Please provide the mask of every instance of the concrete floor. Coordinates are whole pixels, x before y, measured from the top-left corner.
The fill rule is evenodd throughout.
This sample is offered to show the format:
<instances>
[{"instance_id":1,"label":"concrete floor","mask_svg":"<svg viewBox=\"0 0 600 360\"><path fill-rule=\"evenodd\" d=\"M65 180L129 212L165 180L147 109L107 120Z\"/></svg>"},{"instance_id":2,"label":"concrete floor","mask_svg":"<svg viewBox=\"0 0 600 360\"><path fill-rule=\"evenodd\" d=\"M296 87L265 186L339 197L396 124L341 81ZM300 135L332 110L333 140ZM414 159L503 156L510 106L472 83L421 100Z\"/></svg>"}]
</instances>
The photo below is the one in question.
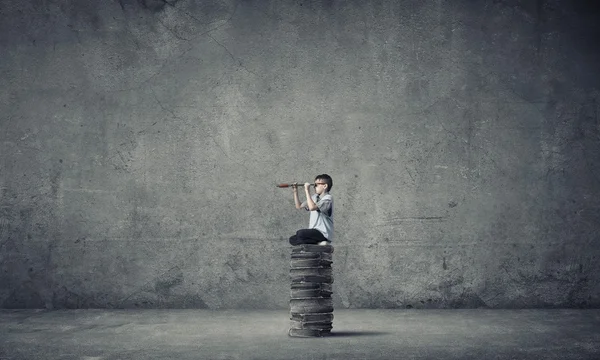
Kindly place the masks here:
<instances>
[{"instance_id":1,"label":"concrete floor","mask_svg":"<svg viewBox=\"0 0 600 360\"><path fill-rule=\"evenodd\" d=\"M219 311L187 310L73 310L55 311L33 310L0 310L0 359L292 359L557 359L600 359L600 310L367 310L363 309L335 310L332 335L324 338L292 338L287 335L289 315L287 311L273 311L235 310Z\"/></svg>"}]
</instances>

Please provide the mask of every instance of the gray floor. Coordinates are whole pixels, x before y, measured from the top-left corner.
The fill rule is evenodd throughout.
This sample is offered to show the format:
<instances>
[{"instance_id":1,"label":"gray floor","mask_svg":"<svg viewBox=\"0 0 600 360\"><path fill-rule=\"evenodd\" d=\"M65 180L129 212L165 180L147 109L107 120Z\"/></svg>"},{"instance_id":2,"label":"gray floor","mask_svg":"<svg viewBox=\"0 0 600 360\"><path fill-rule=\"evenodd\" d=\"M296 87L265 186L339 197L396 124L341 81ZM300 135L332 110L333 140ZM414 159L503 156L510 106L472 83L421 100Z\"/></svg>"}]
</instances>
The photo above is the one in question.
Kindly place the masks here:
<instances>
[{"instance_id":1,"label":"gray floor","mask_svg":"<svg viewBox=\"0 0 600 360\"><path fill-rule=\"evenodd\" d=\"M287 335L289 315L287 311L267 311L151 310L75 310L53 311L31 310L0 310L0 359L258 359L600 359L600 310L339 310L335 309L332 336L323 338L291 338Z\"/></svg>"}]
</instances>

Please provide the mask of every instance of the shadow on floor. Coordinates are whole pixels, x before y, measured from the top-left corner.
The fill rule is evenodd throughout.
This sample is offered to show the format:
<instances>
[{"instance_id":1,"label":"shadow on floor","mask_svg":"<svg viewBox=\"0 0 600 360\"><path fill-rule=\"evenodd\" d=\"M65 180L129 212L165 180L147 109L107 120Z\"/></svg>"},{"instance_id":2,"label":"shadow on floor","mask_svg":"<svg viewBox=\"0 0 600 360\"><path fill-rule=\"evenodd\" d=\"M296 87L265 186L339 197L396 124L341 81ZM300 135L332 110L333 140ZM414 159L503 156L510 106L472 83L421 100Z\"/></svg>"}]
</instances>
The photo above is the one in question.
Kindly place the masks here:
<instances>
[{"instance_id":1,"label":"shadow on floor","mask_svg":"<svg viewBox=\"0 0 600 360\"><path fill-rule=\"evenodd\" d=\"M375 336L385 335L389 334L385 332L369 331L331 331L331 332L328 337L346 337L367 336Z\"/></svg>"}]
</instances>

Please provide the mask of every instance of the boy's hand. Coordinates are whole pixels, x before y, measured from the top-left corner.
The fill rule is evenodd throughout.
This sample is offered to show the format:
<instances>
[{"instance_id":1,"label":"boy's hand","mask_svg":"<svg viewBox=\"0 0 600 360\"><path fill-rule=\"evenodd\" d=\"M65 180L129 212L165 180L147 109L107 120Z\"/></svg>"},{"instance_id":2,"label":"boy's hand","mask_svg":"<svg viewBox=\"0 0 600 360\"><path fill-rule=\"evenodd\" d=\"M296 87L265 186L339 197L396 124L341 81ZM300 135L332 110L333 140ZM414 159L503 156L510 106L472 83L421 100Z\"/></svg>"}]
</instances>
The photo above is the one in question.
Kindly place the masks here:
<instances>
[{"instance_id":1,"label":"boy's hand","mask_svg":"<svg viewBox=\"0 0 600 360\"><path fill-rule=\"evenodd\" d=\"M298 186L297 182L296 182L291 185L293 186L291 186L294 193L297 193L298 191L297 184Z\"/></svg>"},{"instance_id":2,"label":"boy's hand","mask_svg":"<svg viewBox=\"0 0 600 360\"><path fill-rule=\"evenodd\" d=\"M304 186L305 190L308 191L309 191L310 187L311 184L309 183L305 183Z\"/></svg>"}]
</instances>

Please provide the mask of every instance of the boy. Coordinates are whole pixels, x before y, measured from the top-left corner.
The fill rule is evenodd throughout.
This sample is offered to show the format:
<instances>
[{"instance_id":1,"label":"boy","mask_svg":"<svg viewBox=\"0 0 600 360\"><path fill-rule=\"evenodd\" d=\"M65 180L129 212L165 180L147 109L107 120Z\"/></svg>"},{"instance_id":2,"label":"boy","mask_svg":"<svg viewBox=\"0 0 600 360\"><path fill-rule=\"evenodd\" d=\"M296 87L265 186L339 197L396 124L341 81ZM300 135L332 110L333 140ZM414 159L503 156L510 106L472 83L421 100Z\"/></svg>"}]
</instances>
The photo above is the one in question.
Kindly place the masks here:
<instances>
[{"instance_id":1,"label":"boy","mask_svg":"<svg viewBox=\"0 0 600 360\"><path fill-rule=\"evenodd\" d=\"M316 194L311 196L310 191L310 183L305 183L304 187L307 200L300 205L298 194L297 182L292 186L295 205L296 209L304 208L305 210L310 211L310 217L308 229L297 230L296 234L290 237L289 241L291 245L310 244L314 244L325 245L330 244L333 238L333 196L329 193L333 185L332 178L326 174L316 176L314 185Z\"/></svg>"}]
</instances>

